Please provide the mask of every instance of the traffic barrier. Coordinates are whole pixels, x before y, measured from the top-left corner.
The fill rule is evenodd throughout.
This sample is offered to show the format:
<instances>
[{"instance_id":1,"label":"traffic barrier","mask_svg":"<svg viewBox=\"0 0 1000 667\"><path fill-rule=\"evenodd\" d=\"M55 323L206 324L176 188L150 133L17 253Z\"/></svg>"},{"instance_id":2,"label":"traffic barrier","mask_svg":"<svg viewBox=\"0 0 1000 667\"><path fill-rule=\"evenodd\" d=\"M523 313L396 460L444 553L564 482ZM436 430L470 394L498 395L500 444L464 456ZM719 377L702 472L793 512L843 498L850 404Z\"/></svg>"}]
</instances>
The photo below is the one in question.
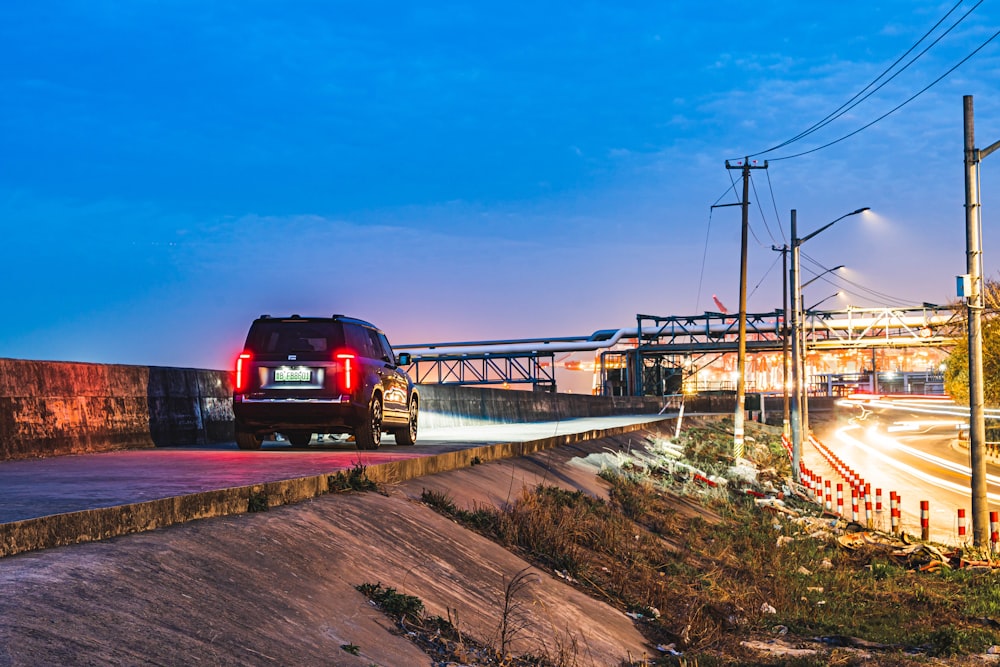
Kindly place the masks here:
<instances>
[{"instance_id":1,"label":"traffic barrier","mask_svg":"<svg viewBox=\"0 0 1000 667\"><path fill-rule=\"evenodd\" d=\"M990 531L991 551L995 553L997 549L997 545L1000 540L1000 512L991 511L989 515L990 525Z\"/></svg>"},{"instance_id":2,"label":"traffic barrier","mask_svg":"<svg viewBox=\"0 0 1000 667\"><path fill-rule=\"evenodd\" d=\"M857 522L859 517L858 516L859 512L858 503L858 493L857 489L852 487L851 493L852 499L852 521Z\"/></svg>"},{"instance_id":3,"label":"traffic barrier","mask_svg":"<svg viewBox=\"0 0 1000 667\"><path fill-rule=\"evenodd\" d=\"M891 532L894 536L899 534L900 515L899 500L899 495L894 491L890 491L890 508L891 528Z\"/></svg>"},{"instance_id":4,"label":"traffic barrier","mask_svg":"<svg viewBox=\"0 0 1000 667\"><path fill-rule=\"evenodd\" d=\"M831 480L825 480L825 509L828 511L832 511L832 499Z\"/></svg>"},{"instance_id":5,"label":"traffic barrier","mask_svg":"<svg viewBox=\"0 0 1000 667\"><path fill-rule=\"evenodd\" d=\"M836 488L837 494L837 514L842 517L844 516L844 492L842 483L838 483Z\"/></svg>"},{"instance_id":6,"label":"traffic barrier","mask_svg":"<svg viewBox=\"0 0 1000 667\"><path fill-rule=\"evenodd\" d=\"M869 529L873 527L872 500L870 485L866 484L864 490L865 515L866 525Z\"/></svg>"},{"instance_id":7,"label":"traffic barrier","mask_svg":"<svg viewBox=\"0 0 1000 667\"><path fill-rule=\"evenodd\" d=\"M697 481L707 485L713 488L715 488L719 485L714 481L700 474L695 473L693 477L695 481Z\"/></svg>"},{"instance_id":8,"label":"traffic barrier","mask_svg":"<svg viewBox=\"0 0 1000 667\"><path fill-rule=\"evenodd\" d=\"M876 502L875 509L876 513L881 513L883 510L883 503L882 488L876 488Z\"/></svg>"},{"instance_id":9,"label":"traffic barrier","mask_svg":"<svg viewBox=\"0 0 1000 667\"><path fill-rule=\"evenodd\" d=\"M958 536L963 542L966 537L966 512L964 508L960 508L957 510L958 522Z\"/></svg>"},{"instance_id":10,"label":"traffic barrier","mask_svg":"<svg viewBox=\"0 0 1000 667\"><path fill-rule=\"evenodd\" d=\"M929 536L929 501L920 501L921 539L926 541L930 539Z\"/></svg>"}]
</instances>

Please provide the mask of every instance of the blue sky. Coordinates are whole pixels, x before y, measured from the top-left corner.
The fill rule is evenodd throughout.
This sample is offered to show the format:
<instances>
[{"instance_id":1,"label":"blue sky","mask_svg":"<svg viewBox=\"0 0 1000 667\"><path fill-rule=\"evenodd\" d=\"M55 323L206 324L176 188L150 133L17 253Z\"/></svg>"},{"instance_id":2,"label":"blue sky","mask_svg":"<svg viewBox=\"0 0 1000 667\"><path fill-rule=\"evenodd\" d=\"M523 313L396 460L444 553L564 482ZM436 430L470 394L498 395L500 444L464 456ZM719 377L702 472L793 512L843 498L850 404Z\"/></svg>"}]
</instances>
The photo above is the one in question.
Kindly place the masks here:
<instances>
[{"instance_id":1,"label":"blue sky","mask_svg":"<svg viewBox=\"0 0 1000 667\"><path fill-rule=\"evenodd\" d=\"M635 314L691 314L714 309L713 293L733 311L738 307L739 208L712 209L737 175L723 164L783 142L838 108L919 40L956 2L689 2L569 3L116 2L4 3L0 11L0 213L6 250L0 357L229 368L251 320L260 313L352 314L378 323L396 343L574 335L635 324ZM861 205L875 214L846 220L804 245L804 267L847 265L851 281L887 296L883 301L859 289L828 307L948 301L965 266L961 96L975 95L978 146L1000 139L1000 38L907 106L848 140L798 159L773 160L830 142L877 118L947 71L1000 28L999 0L985 0L955 29L883 89L816 134L765 156L770 169L755 171L749 259L750 312L769 312L781 305L780 257L770 246L787 242L789 209L798 209L800 236ZM983 165L983 218L986 274L997 275L1000 159ZM976 5L964 1L931 39ZM840 286L818 284L804 298L819 300Z\"/></svg>"}]
</instances>

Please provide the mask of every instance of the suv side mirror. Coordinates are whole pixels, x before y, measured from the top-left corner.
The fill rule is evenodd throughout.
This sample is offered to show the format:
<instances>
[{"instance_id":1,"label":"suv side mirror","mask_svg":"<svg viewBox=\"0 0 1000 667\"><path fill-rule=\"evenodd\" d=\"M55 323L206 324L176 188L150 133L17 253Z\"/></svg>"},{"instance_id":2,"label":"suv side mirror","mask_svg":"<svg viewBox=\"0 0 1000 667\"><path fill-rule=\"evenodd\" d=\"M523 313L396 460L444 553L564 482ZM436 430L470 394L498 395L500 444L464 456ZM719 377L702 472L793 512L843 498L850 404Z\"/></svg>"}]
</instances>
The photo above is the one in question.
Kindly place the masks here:
<instances>
[{"instance_id":1,"label":"suv side mirror","mask_svg":"<svg viewBox=\"0 0 1000 667\"><path fill-rule=\"evenodd\" d=\"M406 352L402 352L397 357L397 365L403 366L408 365L412 362L411 355Z\"/></svg>"}]
</instances>

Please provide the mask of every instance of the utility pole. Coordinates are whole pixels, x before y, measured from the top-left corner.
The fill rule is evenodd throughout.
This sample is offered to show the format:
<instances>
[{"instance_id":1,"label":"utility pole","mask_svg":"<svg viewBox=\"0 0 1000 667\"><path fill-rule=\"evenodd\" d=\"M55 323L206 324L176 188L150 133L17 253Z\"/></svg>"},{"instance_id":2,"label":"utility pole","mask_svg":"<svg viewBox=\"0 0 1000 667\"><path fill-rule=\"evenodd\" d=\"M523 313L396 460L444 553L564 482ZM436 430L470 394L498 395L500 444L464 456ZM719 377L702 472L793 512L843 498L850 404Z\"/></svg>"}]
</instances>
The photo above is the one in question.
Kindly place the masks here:
<instances>
[{"instance_id":1,"label":"utility pole","mask_svg":"<svg viewBox=\"0 0 1000 667\"><path fill-rule=\"evenodd\" d=\"M801 416L801 372L800 355L799 314L801 303L801 295L799 269L799 245L797 226L797 211L793 208L790 213L790 227L792 250L791 270L789 281L792 290L791 301L791 350L792 386L790 412L792 451L792 470L793 478L796 483L800 482L800 469L803 431Z\"/></svg>"},{"instance_id":2,"label":"utility pole","mask_svg":"<svg viewBox=\"0 0 1000 667\"><path fill-rule=\"evenodd\" d=\"M749 159L745 158L740 165L731 165L727 159L726 169L741 169L743 184L741 205L742 211L740 279L739 299L738 334L737 393L734 417L734 441L733 452L736 459L742 458L744 451L745 386L747 291L747 255L749 220L749 182L751 169L767 169L767 161L761 166L751 166Z\"/></svg>"},{"instance_id":3,"label":"utility pole","mask_svg":"<svg viewBox=\"0 0 1000 667\"><path fill-rule=\"evenodd\" d=\"M985 431L982 334L981 320L983 308L981 228L979 193L979 166L982 159L1000 147L1000 141L982 150L975 149L974 128L973 97L968 95L963 97L964 123L965 200L967 248L967 268L970 288L967 301L970 422L969 429L973 539L974 545L982 548L988 546L988 511L985 454Z\"/></svg>"},{"instance_id":4,"label":"utility pole","mask_svg":"<svg viewBox=\"0 0 1000 667\"><path fill-rule=\"evenodd\" d=\"M788 258L789 246L772 246L772 251L782 252L783 299L781 336L782 334L783 368L783 434L786 438L790 438L790 413L789 392L790 370L789 347L789 324L788 320L789 308L788 284L789 280Z\"/></svg>"}]
</instances>

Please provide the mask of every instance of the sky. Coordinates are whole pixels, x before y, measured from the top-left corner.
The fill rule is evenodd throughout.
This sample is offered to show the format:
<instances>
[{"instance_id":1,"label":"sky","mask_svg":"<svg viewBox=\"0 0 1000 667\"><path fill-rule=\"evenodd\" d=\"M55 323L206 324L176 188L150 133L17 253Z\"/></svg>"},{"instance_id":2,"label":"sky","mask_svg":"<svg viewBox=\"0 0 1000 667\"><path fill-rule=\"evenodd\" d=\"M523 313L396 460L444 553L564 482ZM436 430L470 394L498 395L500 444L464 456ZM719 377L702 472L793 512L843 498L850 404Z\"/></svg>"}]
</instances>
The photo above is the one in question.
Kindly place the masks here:
<instances>
[{"instance_id":1,"label":"sky","mask_svg":"<svg viewBox=\"0 0 1000 667\"><path fill-rule=\"evenodd\" d=\"M711 206L739 202L739 172L725 168L747 155L768 167L752 171L748 265L748 312L770 312L782 306L781 246L789 243L790 210L796 209L800 238L843 214L867 205L872 213L845 219L802 245L803 281L841 263L849 283L816 281L805 292L806 303L845 289L826 309L944 303L955 297L955 276L966 272L962 96L974 95L977 148L1000 140L1000 38L920 94L1000 30L1000 0L792 2L397 2L56 1L0 4L0 224L5 250L0 357L227 369L240 350L250 322L259 314L352 315L377 323L395 344L579 335L636 324L636 314L689 315L718 310L713 295L733 313L739 306L740 208ZM984 274L996 278L1000 261L1000 161L1000 156L982 162ZM822 129L772 152L849 102L919 41L885 85ZM870 127L828 147L793 158L843 137L876 120Z\"/></svg>"}]
</instances>

